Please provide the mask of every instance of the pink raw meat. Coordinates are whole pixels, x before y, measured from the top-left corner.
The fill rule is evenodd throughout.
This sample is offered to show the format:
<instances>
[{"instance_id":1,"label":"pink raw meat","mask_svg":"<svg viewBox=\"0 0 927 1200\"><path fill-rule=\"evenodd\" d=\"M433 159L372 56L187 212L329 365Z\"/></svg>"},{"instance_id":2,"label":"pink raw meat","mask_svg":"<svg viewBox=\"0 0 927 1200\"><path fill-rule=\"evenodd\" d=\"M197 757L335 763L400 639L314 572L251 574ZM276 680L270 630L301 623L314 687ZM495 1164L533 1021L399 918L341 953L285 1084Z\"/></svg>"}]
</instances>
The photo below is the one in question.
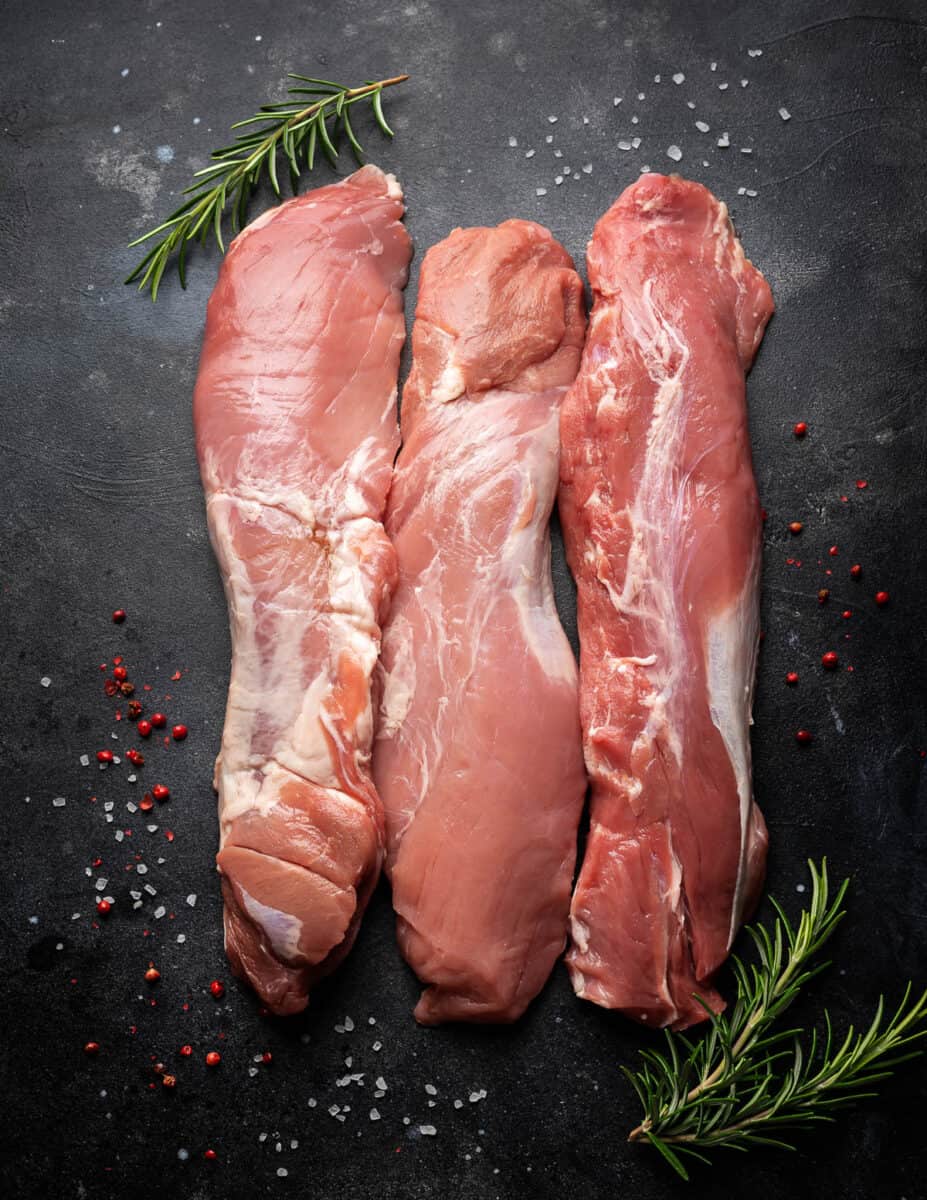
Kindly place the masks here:
<instances>
[{"instance_id":1,"label":"pink raw meat","mask_svg":"<svg viewBox=\"0 0 927 1200\"><path fill-rule=\"evenodd\" d=\"M382 863L384 841L382 809L368 770L373 728L370 683L380 644L380 624L396 576L395 554L381 524L398 439L396 387L404 331L402 297L410 256L400 190L394 178L369 165L343 181L308 193L268 212L234 240L209 303L206 332L195 395L195 425L210 533L225 585L231 622L233 658L224 732L215 776L220 808L220 852L227 950L235 972L247 978L273 1012L284 1014L304 1009L311 985L347 954Z\"/></svg>"},{"instance_id":2,"label":"pink raw meat","mask_svg":"<svg viewBox=\"0 0 927 1200\"><path fill-rule=\"evenodd\" d=\"M578 825L585 791L575 661L557 617L552 594L548 522L557 489L560 403L577 370L585 328L581 284L566 253L540 225L513 220L491 229L457 230L425 255L413 337L413 366L402 404L403 448L395 471L386 524L398 555L399 581L383 636L383 686L373 771L386 810L388 858L400 947L426 987L414 1013L420 1022L515 1020L539 991L564 945Z\"/></svg>"},{"instance_id":3,"label":"pink raw meat","mask_svg":"<svg viewBox=\"0 0 927 1200\"><path fill-rule=\"evenodd\" d=\"M767 836L762 817L752 798L749 729L757 652L761 521L748 437L744 381L774 307L761 273L746 260L723 205L699 184L648 173L628 189L597 224L587 255L594 305L580 374L563 407L560 507L570 564L578 584L583 742L592 786L590 835L571 907L570 971L577 994L646 1023L684 1027L707 1016L693 992L717 1010L722 1002L710 983L762 886Z\"/></svg>"}]
</instances>

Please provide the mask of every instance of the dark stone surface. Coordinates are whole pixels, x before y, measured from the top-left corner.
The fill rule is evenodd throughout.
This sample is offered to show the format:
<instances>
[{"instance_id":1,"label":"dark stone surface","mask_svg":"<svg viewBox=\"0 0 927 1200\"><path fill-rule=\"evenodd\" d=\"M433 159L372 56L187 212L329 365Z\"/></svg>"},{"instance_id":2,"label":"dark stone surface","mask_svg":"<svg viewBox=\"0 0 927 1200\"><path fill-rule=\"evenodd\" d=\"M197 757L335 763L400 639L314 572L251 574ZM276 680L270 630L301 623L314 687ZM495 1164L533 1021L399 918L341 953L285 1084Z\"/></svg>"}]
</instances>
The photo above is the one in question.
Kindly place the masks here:
<instances>
[{"instance_id":1,"label":"dark stone surface","mask_svg":"<svg viewBox=\"0 0 927 1200\"><path fill-rule=\"evenodd\" d=\"M769 519L764 575L765 633L756 709L756 789L771 828L770 887L795 911L806 857L828 854L835 874L853 873L851 912L806 1017L829 1001L841 1026L925 974L924 644L925 356L924 228L927 31L920 1L827 2L443 3L414 0L317 5L286 0L66 4L6 0L0 49L0 361L2 365L2 754L3 1108L13 1136L2 1171L8 1196L357 1197L923 1197L923 1065L886 1086L883 1097L801 1143L798 1155L728 1155L687 1190L651 1155L623 1144L637 1109L619 1071L649 1039L629 1024L573 999L562 968L517 1028L418 1030L409 1015L418 988L395 951L387 893L378 891L355 951L303 1020L268 1022L234 982L220 1005L204 990L215 975L224 978L210 767L220 737L229 644L218 576L208 545L191 434L190 396L216 253L196 255L187 294L171 282L155 307L119 283L135 259L123 244L164 213L232 121L281 88L287 68L357 81L406 68L414 78L388 107L399 136L387 146L368 130L371 154L403 179L417 255L454 226L524 215L546 222L580 261L593 222L644 163L669 170L668 144L684 149L680 167L728 199L748 252L769 276L779 307L749 387L756 465ZM124 765L102 775L77 760L108 742L112 716L97 664L124 652L134 678L192 731L183 747L150 745L144 781L165 780L174 794L152 835L123 807L134 792ZM93 928L92 859L117 903L102 929ZM152 1055L180 1077L175 1093L149 1089ZM856 671L823 675L818 657L831 647ZM128 889L146 881L159 893L133 913ZM334 1088L349 1054L366 1085ZM150 959L163 971L153 1008L142 975ZM557 571L565 619L571 620L570 592L558 550ZM815 731L815 746L801 753L791 735L800 724ZM144 880L123 870L136 850L151 867ZM267 1048L275 1061L249 1077L252 1055ZM221 1046L223 1066L209 1073L202 1054ZM325 1112L333 1101L352 1106L343 1125ZM569 164L581 177L555 186L555 169ZM374 1102L371 1081L382 1072L391 1090ZM796 419L812 425L803 444L789 436ZM892 591L890 608L875 609L876 587ZM95 1061L80 1052L88 1038L103 1045ZM333 1032L346 1013L357 1023L353 1034ZM798 690L782 684L788 668L802 672ZM120 628L108 620L117 605L131 614ZM800 540L785 533L791 519L806 523ZM154 920L159 901L177 918ZM429 1110L425 1082L440 1090ZM640 135L639 152L617 147Z\"/></svg>"}]
</instances>

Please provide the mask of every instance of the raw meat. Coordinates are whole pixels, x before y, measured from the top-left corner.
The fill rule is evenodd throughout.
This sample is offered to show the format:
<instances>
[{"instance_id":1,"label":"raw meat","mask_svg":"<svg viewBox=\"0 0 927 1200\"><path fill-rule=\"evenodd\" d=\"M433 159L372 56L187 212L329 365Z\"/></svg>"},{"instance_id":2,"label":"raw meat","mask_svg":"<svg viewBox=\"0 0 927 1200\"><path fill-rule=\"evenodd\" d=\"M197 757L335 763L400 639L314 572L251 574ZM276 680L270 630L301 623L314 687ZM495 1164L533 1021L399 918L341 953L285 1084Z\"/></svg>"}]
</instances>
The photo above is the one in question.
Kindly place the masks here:
<instances>
[{"instance_id":1,"label":"raw meat","mask_svg":"<svg viewBox=\"0 0 927 1200\"><path fill-rule=\"evenodd\" d=\"M225 904L226 947L234 970L251 982L267 1006L280 1015L304 1009L311 985L347 954L382 863L384 841L382 809L368 772L373 728L369 681L378 655L381 619L396 577L395 555L381 525L397 443L397 376L404 331L402 296L410 257L400 190L394 179L369 165L343 181L308 193L270 211L235 238L209 303L205 338L195 396L195 424L210 533L225 585L231 623L233 658L225 725L215 777L220 809L219 867Z\"/></svg>"},{"instance_id":2,"label":"raw meat","mask_svg":"<svg viewBox=\"0 0 927 1200\"><path fill-rule=\"evenodd\" d=\"M717 1010L722 1003L710 982L762 885L767 837L763 819L752 798L749 732L757 650L761 518L749 447L744 381L774 307L761 273L746 260L723 205L697 183L648 173L625 191L596 227L587 256L594 306L580 374L563 407L560 507L569 561L578 585L582 714L586 762L592 783L590 835L572 903L569 967L577 994L646 1023L684 1027L707 1016L693 992Z\"/></svg>"},{"instance_id":3,"label":"raw meat","mask_svg":"<svg viewBox=\"0 0 927 1200\"><path fill-rule=\"evenodd\" d=\"M386 526L398 554L399 581L382 640L383 691L374 756L374 776L386 810L388 858L401 950L427 988L414 1012L419 1022L515 1020L539 991L565 943L577 830L585 791L575 659L557 618L552 591L548 523L558 484L559 406L578 366L585 326L581 283L566 252L539 225L508 220L497 228L457 230L425 256L413 336L413 365L402 403L403 444L390 493Z\"/></svg>"}]
</instances>

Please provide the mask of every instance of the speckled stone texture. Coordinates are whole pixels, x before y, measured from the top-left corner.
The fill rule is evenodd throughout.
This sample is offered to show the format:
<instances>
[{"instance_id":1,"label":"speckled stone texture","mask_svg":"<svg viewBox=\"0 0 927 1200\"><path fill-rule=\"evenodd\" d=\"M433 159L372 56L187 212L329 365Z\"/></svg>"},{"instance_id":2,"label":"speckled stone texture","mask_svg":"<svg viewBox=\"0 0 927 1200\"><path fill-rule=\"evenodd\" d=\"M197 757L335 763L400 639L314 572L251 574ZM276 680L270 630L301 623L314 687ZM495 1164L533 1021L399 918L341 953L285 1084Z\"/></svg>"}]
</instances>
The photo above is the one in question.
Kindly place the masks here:
<instances>
[{"instance_id":1,"label":"speckled stone texture","mask_svg":"<svg viewBox=\"0 0 927 1200\"><path fill-rule=\"evenodd\" d=\"M289 0L60 4L7 0L0 43L0 247L2 758L3 1106L11 1137L1 1170L11 1197L408 1198L780 1197L924 1197L923 1066L911 1067L874 1102L801 1144L798 1155L728 1155L686 1189L649 1152L624 1145L637 1108L619 1071L650 1038L624 1021L574 999L563 968L515 1029L418 1029L410 1015L419 988L396 953L387 890L378 891L355 950L303 1019L268 1021L229 976L222 952L211 771L222 722L230 650L221 587L207 538L192 438L190 397L216 252L194 254L188 292L167 281L156 307L120 283L136 259L123 245L165 213L230 123L280 91L288 68L355 81L407 69L413 79L386 105L398 137L388 146L362 121L371 156L402 178L418 256L453 227L523 215L546 223L581 263L593 222L644 165L671 170L670 145L683 151L678 167L727 199L749 254L768 276L779 306L748 387L756 466L769 519L763 584L765 623L754 731L756 790L771 829L770 887L794 911L807 857L827 854L834 872L854 875L850 917L833 945L835 963L799 1015L812 1021L826 998L841 1028L925 973L924 643L925 323L923 198L927 189L927 29L919 0L596 3L569 0L307 4ZM109 742L114 704L103 696L98 664L118 652L190 736L183 746L151 746L138 785L78 761ZM161 778L173 791L152 835L124 803ZM93 880L102 875L117 903L102 930L92 928ZM555 568L563 620L575 636L572 593L558 541ZM176 1090L150 1089L153 1057L179 1077ZM823 674L819 655L830 648L856 670ZM159 892L135 913L128 891L145 881ZM143 880L125 871L137 851L150 868ZM142 980L151 959L163 973L155 993ZM207 994L212 977L229 981L223 1002ZM203 1053L221 1047L223 1065L208 1072ZM812 748L795 746L799 725L815 731ZM798 444L789 431L803 418L811 434ZM893 595L884 611L872 602L878 587ZM130 619L116 628L108 614L122 605ZM92 1061L80 1049L91 1038L103 1047ZM334 1080L363 1071L363 1086ZM390 1089L373 1099L377 1075Z\"/></svg>"}]
</instances>

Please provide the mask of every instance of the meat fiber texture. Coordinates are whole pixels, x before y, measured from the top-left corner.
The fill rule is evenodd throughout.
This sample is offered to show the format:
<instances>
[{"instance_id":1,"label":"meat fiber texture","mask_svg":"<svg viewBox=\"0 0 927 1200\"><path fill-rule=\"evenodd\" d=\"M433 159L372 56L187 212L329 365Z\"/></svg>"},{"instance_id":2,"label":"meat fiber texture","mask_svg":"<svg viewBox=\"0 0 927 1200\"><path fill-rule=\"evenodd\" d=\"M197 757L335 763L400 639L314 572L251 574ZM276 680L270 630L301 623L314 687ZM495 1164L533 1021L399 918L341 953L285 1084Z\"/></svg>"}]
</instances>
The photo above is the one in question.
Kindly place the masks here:
<instances>
[{"instance_id":1,"label":"meat fiber texture","mask_svg":"<svg viewBox=\"0 0 927 1200\"><path fill-rule=\"evenodd\" d=\"M513 1021L540 990L565 944L577 832L586 786L581 749L576 664L556 613L552 590L548 523L558 484L559 406L578 369L585 324L581 283L567 254L545 228L514 219L494 228L457 230L425 255L413 335L413 365L402 403L403 446L394 475L385 524L398 554L399 581L383 636L381 701L373 773L385 806L390 876L401 951L426 987L414 1014L425 1025L448 1021Z\"/></svg>"},{"instance_id":2,"label":"meat fiber texture","mask_svg":"<svg viewBox=\"0 0 927 1200\"><path fill-rule=\"evenodd\" d=\"M587 254L594 304L580 373L563 407L560 508L570 565L577 581L584 749L592 787L590 834L570 911L572 943L567 959L576 994L648 1024L683 1028L707 1016L695 993L716 1011L724 1005L710 982L762 887L767 837L763 819L752 797L749 730L758 642L761 518L748 437L744 381L774 307L768 285L744 255L723 205L699 184L649 173L628 188L597 225Z\"/></svg>"},{"instance_id":3,"label":"meat fiber texture","mask_svg":"<svg viewBox=\"0 0 927 1200\"><path fill-rule=\"evenodd\" d=\"M398 441L397 376L404 331L402 296L411 253L398 183L369 165L343 181L311 192L273 209L234 239L209 304L194 405L196 433L210 532L227 595L234 651L225 723L215 776L220 814L219 867L225 904L225 945L235 973L248 979L272 1012L285 1015L305 1008L312 983L333 968L349 950L385 853L383 812L368 770L373 730L370 684L380 645L380 625L396 575L395 554L381 524Z\"/></svg>"}]
</instances>

